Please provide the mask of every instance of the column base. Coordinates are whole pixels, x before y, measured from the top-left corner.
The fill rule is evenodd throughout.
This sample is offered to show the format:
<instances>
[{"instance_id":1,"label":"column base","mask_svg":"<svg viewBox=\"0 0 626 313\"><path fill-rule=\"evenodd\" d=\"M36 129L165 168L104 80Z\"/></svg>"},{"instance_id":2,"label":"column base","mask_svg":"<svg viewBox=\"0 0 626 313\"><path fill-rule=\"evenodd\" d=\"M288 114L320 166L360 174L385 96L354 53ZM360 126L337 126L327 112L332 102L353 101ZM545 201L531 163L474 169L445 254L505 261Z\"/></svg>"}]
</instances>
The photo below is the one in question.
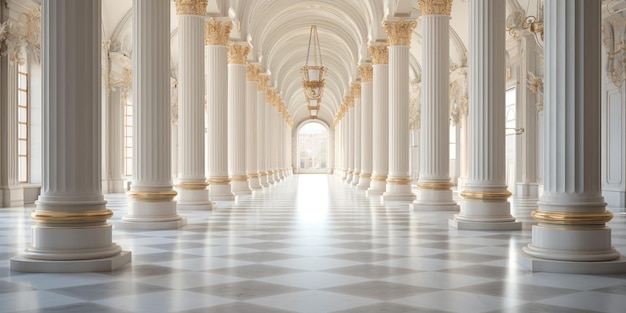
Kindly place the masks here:
<instances>
[{"instance_id":1,"label":"column base","mask_svg":"<svg viewBox=\"0 0 626 313\"><path fill-rule=\"evenodd\" d=\"M459 211L459 206L453 199L451 190L418 189L416 195L416 199L411 205L412 210L417 211Z\"/></svg>"},{"instance_id":2,"label":"column base","mask_svg":"<svg viewBox=\"0 0 626 313\"><path fill-rule=\"evenodd\" d=\"M370 184L370 188L367 191L367 195L370 196L379 196L383 194L386 190L386 181L382 180L371 180Z\"/></svg>"},{"instance_id":3,"label":"column base","mask_svg":"<svg viewBox=\"0 0 626 313\"><path fill-rule=\"evenodd\" d=\"M92 272L111 272L124 265L131 262L131 251L121 251L119 254L105 258L85 260L43 260L31 259L21 256L15 257L10 260L10 270L20 272L47 273L69 273Z\"/></svg>"},{"instance_id":4,"label":"column base","mask_svg":"<svg viewBox=\"0 0 626 313\"><path fill-rule=\"evenodd\" d=\"M370 187L371 182L371 178L369 177L360 177L357 187L358 190L368 190Z\"/></svg>"},{"instance_id":5,"label":"column base","mask_svg":"<svg viewBox=\"0 0 626 313\"><path fill-rule=\"evenodd\" d=\"M20 186L8 186L0 189L0 193L2 193L2 197L0 197L1 200L0 204L3 207L20 207L24 205L24 189Z\"/></svg>"},{"instance_id":6,"label":"column base","mask_svg":"<svg viewBox=\"0 0 626 313\"><path fill-rule=\"evenodd\" d=\"M245 181L231 181L231 191L235 196L244 195L248 195L252 194L252 190L250 188L247 180Z\"/></svg>"},{"instance_id":7,"label":"column base","mask_svg":"<svg viewBox=\"0 0 626 313\"><path fill-rule=\"evenodd\" d=\"M607 274L626 273L626 258L622 256L615 260L609 261L583 262L562 261L537 258L531 256L523 252L518 252L517 257L517 263L521 265L525 268L533 272L548 272L555 273L578 274Z\"/></svg>"},{"instance_id":8,"label":"column base","mask_svg":"<svg viewBox=\"0 0 626 313\"><path fill-rule=\"evenodd\" d=\"M254 190L262 189L262 187L260 183L259 177L252 177L248 179L249 188L250 188Z\"/></svg>"},{"instance_id":9,"label":"column base","mask_svg":"<svg viewBox=\"0 0 626 313\"><path fill-rule=\"evenodd\" d=\"M352 181L351 179L350 184L355 186L359 184L358 183L360 178L360 174L359 172L355 172L352 177Z\"/></svg>"},{"instance_id":10,"label":"column base","mask_svg":"<svg viewBox=\"0 0 626 313\"><path fill-rule=\"evenodd\" d=\"M123 229L154 230L177 229L186 225L187 221L176 213L176 201L140 201L131 199L129 203L129 212L127 216L122 217L121 221L115 224L116 229Z\"/></svg>"},{"instance_id":11,"label":"column base","mask_svg":"<svg viewBox=\"0 0 626 313\"><path fill-rule=\"evenodd\" d=\"M213 184L209 185L210 196L211 200L216 201L234 201L235 197L231 190L231 185L229 184Z\"/></svg>"},{"instance_id":12,"label":"column base","mask_svg":"<svg viewBox=\"0 0 626 313\"><path fill-rule=\"evenodd\" d=\"M413 194L412 189L410 183L404 184L395 184L387 183L386 187L386 191L382 195L382 200L386 202L389 201L415 201L415 194Z\"/></svg>"},{"instance_id":13,"label":"column base","mask_svg":"<svg viewBox=\"0 0 626 313\"><path fill-rule=\"evenodd\" d=\"M460 230L522 230L522 223L517 221L514 217L510 215L510 205L506 199L500 200L490 200L464 199L460 204L460 213L455 215L452 219L449 220L449 225Z\"/></svg>"},{"instance_id":14,"label":"column base","mask_svg":"<svg viewBox=\"0 0 626 313\"><path fill-rule=\"evenodd\" d=\"M258 179L260 180L260 185L264 188L268 188L270 186L267 176L262 176Z\"/></svg>"},{"instance_id":15,"label":"column base","mask_svg":"<svg viewBox=\"0 0 626 313\"><path fill-rule=\"evenodd\" d=\"M209 198L209 191L205 189L206 190L192 190L188 189L176 188L177 193L177 204L178 208L188 208L208 210L212 210L212 203Z\"/></svg>"}]
</instances>

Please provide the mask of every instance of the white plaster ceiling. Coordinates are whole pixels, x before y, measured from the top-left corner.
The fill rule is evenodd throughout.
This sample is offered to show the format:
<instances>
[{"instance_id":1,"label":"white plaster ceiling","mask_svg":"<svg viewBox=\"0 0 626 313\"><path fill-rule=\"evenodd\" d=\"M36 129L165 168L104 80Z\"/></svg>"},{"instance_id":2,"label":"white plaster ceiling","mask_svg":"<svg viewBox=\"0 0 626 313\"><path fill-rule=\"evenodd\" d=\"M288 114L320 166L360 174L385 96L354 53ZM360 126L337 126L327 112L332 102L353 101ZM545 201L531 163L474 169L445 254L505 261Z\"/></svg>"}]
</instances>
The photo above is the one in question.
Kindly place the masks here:
<instances>
[{"instance_id":1,"label":"white plaster ceiling","mask_svg":"<svg viewBox=\"0 0 626 313\"><path fill-rule=\"evenodd\" d=\"M210 0L207 15L216 16L229 16L234 22L231 41L246 41L253 47L248 61L262 64L264 72L271 73L271 85L277 88L297 124L309 118L305 100L302 90L300 69L305 63L310 25L316 23L318 30L324 65L328 68L325 93L319 118L330 125L351 82L358 79L358 63L371 61L367 48L369 43L385 41L385 34L380 22L386 17L416 18L419 24L413 35L411 51L411 79L421 74L421 31L417 0ZM102 0L103 32L105 39L124 41L121 45L124 49L133 49L129 18L133 0ZM450 23L450 61L460 65L468 47L468 0L454 0ZM175 9L172 3L172 67L176 69L176 22ZM506 0L509 8L526 9L528 1L534 11L534 0Z\"/></svg>"}]
</instances>

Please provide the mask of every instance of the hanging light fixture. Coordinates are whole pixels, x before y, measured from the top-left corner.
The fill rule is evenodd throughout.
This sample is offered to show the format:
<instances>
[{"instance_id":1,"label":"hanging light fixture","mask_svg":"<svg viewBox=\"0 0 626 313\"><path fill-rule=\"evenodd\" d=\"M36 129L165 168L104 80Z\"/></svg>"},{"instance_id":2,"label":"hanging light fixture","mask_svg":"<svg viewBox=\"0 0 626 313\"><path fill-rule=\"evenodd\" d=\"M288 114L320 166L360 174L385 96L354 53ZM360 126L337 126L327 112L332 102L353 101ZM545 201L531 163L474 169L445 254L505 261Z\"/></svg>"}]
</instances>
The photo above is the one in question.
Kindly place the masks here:
<instances>
[{"instance_id":1,"label":"hanging light fixture","mask_svg":"<svg viewBox=\"0 0 626 313\"><path fill-rule=\"evenodd\" d=\"M518 31L523 29L528 31L533 34L534 34L535 40L540 47L543 47L544 43L544 5L543 0L536 0L536 14L532 15L528 14L531 1L529 0L528 5L525 11L521 11L513 12L507 19L507 30L512 37L517 38Z\"/></svg>"},{"instance_id":2,"label":"hanging light fixture","mask_svg":"<svg viewBox=\"0 0 626 313\"><path fill-rule=\"evenodd\" d=\"M310 119L317 119L318 117L320 106L320 102L317 100L313 100L307 99L308 104L307 105L307 109L309 110L310 114Z\"/></svg>"},{"instance_id":3,"label":"hanging light fixture","mask_svg":"<svg viewBox=\"0 0 626 313\"><path fill-rule=\"evenodd\" d=\"M320 48L316 25L314 23L311 27L306 61L304 66L301 70L303 74L303 85L305 96L309 101L316 100L318 104L323 95L324 85L324 76L326 69L323 65L322 61L321 48Z\"/></svg>"}]
</instances>

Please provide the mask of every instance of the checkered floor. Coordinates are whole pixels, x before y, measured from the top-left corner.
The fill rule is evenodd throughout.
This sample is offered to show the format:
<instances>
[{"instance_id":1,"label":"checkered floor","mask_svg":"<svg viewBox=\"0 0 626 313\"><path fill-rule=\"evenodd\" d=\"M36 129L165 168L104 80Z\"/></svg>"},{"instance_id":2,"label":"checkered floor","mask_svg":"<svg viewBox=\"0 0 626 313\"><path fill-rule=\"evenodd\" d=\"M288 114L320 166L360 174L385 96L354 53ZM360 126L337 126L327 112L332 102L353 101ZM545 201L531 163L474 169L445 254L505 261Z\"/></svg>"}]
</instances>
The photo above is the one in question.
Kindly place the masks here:
<instances>
[{"instance_id":1,"label":"checkered floor","mask_svg":"<svg viewBox=\"0 0 626 313\"><path fill-rule=\"evenodd\" d=\"M225 312L232 313L295 312L392 313L413 312L626 312L626 274L598 276L531 273L514 262L517 251L530 240L530 231L500 232L461 231L448 228L449 213L411 213L405 205L384 205L339 181L337 177L324 175L296 175L270 188L232 202L218 202L219 208L214 212L179 210L190 224L181 230L156 231L130 231L114 230L114 241L133 254L133 263L111 273L57 274L33 274L10 272L8 259L17 254L30 243L30 208L1 209L0 214L0 312ZM609 225L613 228L613 245L626 255L626 216L618 214ZM108 194L109 205L116 213L113 223L125 214L125 196Z\"/></svg>"}]
</instances>

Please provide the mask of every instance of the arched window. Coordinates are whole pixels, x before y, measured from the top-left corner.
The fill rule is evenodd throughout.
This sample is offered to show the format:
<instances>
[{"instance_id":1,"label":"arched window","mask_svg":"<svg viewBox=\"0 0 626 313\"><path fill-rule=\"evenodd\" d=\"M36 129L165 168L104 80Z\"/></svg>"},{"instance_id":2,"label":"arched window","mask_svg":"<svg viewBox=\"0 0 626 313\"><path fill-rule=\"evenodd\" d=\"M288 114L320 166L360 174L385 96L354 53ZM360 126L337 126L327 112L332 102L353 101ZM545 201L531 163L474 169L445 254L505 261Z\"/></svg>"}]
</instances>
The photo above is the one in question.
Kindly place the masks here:
<instances>
[{"instance_id":1,"label":"arched window","mask_svg":"<svg viewBox=\"0 0 626 313\"><path fill-rule=\"evenodd\" d=\"M328 147L329 139L328 130L321 124L317 122L310 122L300 128L298 135L298 164L299 172L309 173L314 172L326 173L328 164Z\"/></svg>"},{"instance_id":2,"label":"arched window","mask_svg":"<svg viewBox=\"0 0 626 313\"><path fill-rule=\"evenodd\" d=\"M132 176L133 168L132 170L133 156L133 109L132 102L125 95L122 99L123 108L124 128L124 153L123 151L124 159L124 176Z\"/></svg>"}]
</instances>

